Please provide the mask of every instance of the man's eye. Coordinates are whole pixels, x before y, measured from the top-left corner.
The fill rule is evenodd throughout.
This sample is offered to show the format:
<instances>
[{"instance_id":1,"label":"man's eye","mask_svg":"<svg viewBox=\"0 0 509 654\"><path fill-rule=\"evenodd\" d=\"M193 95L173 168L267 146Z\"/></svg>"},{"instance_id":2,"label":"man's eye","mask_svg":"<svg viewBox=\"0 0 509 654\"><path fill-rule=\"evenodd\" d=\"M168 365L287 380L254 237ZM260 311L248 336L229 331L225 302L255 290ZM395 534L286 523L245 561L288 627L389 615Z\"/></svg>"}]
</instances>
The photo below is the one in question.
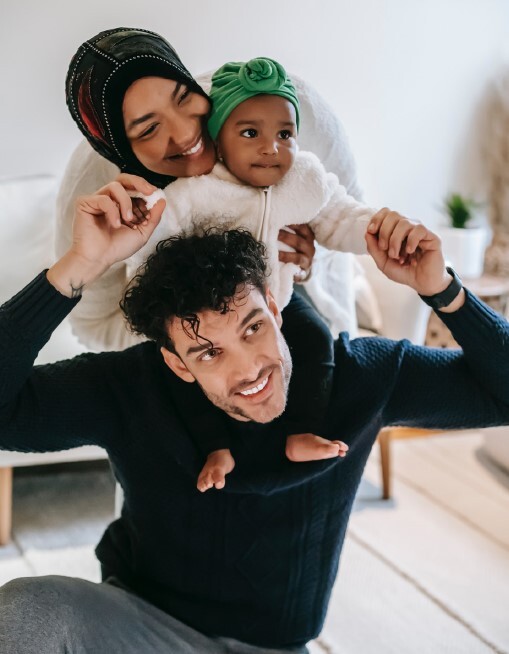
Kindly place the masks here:
<instances>
[{"instance_id":1,"label":"man's eye","mask_svg":"<svg viewBox=\"0 0 509 654\"><path fill-rule=\"evenodd\" d=\"M292 137L292 132L289 130L281 130L279 134L279 137L283 140L287 140Z\"/></svg>"},{"instance_id":2,"label":"man's eye","mask_svg":"<svg viewBox=\"0 0 509 654\"><path fill-rule=\"evenodd\" d=\"M153 124L145 131L137 137L141 139L146 137L153 133L157 126L157 124Z\"/></svg>"},{"instance_id":3,"label":"man's eye","mask_svg":"<svg viewBox=\"0 0 509 654\"><path fill-rule=\"evenodd\" d=\"M257 332L261 329L262 325L262 321L255 323L249 327L248 328L246 331L246 335L250 335Z\"/></svg>"},{"instance_id":4,"label":"man's eye","mask_svg":"<svg viewBox=\"0 0 509 654\"><path fill-rule=\"evenodd\" d=\"M217 357L219 353L219 349L212 348L208 350L201 356L201 361L210 361Z\"/></svg>"},{"instance_id":5,"label":"man's eye","mask_svg":"<svg viewBox=\"0 0 509 654\"><path fill-rule=\"evenodd\" d=\"M241 136L243 136L247 138L255 138L257 135L257 130L253 128L249 128L241 132Z\"/></svg>"}]
</instances>

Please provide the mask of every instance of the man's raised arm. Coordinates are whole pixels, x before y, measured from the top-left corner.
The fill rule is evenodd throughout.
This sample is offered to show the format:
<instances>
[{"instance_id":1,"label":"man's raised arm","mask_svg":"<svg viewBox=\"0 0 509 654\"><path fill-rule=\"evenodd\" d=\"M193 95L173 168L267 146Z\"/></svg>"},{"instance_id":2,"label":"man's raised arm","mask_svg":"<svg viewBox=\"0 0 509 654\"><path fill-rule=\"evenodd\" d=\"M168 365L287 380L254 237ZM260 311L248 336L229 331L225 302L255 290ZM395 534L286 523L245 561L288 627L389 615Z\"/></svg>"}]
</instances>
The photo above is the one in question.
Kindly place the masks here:
<instances>
[{"instance_id":1,"label":"man's raised arm","mask_svg":"<svg viewBox=\"0 0 509 654\"><path fill-rule=\"evenodd\" d=\"M387 400L384 412L384 423L435 428L462 428L509 424L509 323L464 288L452 271L446 268L438 236L420 224L394 225L389 212L370 225L366 238L368 250L379 268L389 279L410 286L432 307L450 330L463 351L440 350L415 346L405 341L393 345L397 350L397 368Z\"/></svg>"},{"instance_id":2,"label":"man's raised arm","mask_svg":"<svg viewBox=\"0 0 509 654\"><path fill-rule=\"evenodd\" d=\"M59 292L68 297L79 297L85 287L97 279L115 263L126 259L136 252L147 242L160 220L165 204L162 200L158 201L149 213L146 221L138 225L133 217L132 202L125 188L118 182L113 182L100 189L96 194L78 198L73 229L73 239L70 249L48 270L47 279ZM133 190L150 194L154 188L141 178L124 175L126 186Z\"/></svg>"}]
</instances>

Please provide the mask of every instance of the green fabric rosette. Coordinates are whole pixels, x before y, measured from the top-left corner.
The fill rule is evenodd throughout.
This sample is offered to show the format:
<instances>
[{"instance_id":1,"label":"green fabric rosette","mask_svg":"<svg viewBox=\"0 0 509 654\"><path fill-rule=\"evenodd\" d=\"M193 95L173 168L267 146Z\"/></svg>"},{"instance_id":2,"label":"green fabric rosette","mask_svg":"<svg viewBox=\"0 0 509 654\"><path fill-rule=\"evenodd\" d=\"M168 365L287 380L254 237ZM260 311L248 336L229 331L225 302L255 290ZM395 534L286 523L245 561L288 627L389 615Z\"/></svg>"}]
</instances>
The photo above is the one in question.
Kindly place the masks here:
<instances>
[{"instance_id":1,"label":"green fabric rosette","mask_svg":"<svg viewBox=\"0 0 509 654\"><path fill-rule=\"evenodd\" d=\"M299 126L299 102L295 88L282 65L270 58L256 58L246 62L229 62L216 71L212 77L212 85L209 96L212 102L212 108L208 123L209 132L212 138L216 139L224 123L233 110L240 104L251 97L262 94L278 95L290 101L295 106L297 127Z\"/></svg>"}]
</instances>

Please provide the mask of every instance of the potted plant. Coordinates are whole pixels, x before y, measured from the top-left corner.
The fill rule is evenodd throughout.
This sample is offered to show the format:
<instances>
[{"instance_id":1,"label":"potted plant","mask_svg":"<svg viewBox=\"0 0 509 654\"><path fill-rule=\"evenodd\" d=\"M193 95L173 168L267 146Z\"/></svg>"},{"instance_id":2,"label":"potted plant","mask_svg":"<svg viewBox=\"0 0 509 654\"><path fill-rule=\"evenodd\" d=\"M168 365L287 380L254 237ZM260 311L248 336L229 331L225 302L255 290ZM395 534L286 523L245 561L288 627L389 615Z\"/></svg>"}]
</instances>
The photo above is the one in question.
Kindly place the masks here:
<instances>
[{"instance_id":1,"label":"potted plant","mask_svg":"<svg viewBox=\"0 0 509 654\"><path fill-rule=\"evenodd\" d=\"M461 277L468 278L476 278L481 276L483 272L484 254L486 243L487 233L484 227L473 225L475 213L480 206L478 203L457 193L451 193L444 201L443 209L449 220L449 226L440 230L444 254L447 260Z\"/></svg>"}]
</instances>

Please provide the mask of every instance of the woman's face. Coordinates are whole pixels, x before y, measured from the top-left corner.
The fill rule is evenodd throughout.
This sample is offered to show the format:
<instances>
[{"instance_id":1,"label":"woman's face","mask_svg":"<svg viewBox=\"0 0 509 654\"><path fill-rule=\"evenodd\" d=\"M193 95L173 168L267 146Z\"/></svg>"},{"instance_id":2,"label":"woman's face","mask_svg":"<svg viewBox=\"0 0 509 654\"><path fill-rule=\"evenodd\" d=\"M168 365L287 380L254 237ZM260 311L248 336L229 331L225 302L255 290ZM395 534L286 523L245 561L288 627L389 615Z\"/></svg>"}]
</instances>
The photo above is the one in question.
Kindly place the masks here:
<instances>
[{"instance_id":1,"label":"woman's face","mask_svg":"<svg viewBox=\"0 0 509 654\"><path fill-rule=\"evenodd\" d=\"M187 177L205 174L211 171L216 159L214 146L207 132L206 119L210 106L207 98L188 90L186 86L176 81L158 77L146 77L135 81L128 89L124 97L123 106L124 127L134 154L145 167L154 172L176 177Z\"/></svg>"}]
</instances>

